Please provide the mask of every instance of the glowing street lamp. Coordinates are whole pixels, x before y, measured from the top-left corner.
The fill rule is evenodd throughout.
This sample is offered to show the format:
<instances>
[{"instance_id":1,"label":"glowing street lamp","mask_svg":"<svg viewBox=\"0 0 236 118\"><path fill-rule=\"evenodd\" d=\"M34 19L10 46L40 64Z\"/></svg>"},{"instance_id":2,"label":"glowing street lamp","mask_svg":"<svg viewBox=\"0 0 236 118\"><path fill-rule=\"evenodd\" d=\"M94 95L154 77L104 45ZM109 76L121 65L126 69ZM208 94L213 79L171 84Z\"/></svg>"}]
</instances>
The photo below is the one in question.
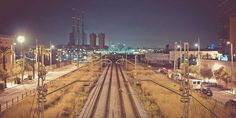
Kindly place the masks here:
<instances>
[{"instance_id":1,"label":"glowing street lamp","mask_svg":"<svg viewBox=\"0 0 236 118\"><path fill-rule=\"evenodd\" d=\"M201 61L200 50L200 40L198 36L198 42L193 45L198 49L197 57L198 55L197 60L198 63L197 63L199 67L198 66L199 69L199 73L200 71L201 66L200 68L201 64L200 66Z\"/></svg>"},{"instance_id":2,"label":"glowing street lamp","mask_svg":"<svg viewBox=\"0 0 236 118\"><path fill-rule=\"evenodd\" d=\"M22 45L25 41L25 37L21 35L17 37L18 44L19 42L21 47L21 51L22 65L22 76L21 80L22 78L22 82L23 84L23 79L24 73L23 75L24 71L23 72L24 68L24 57L23 52Z\"/></svg>"},{"instance_id":3,"label":"glowing street lamp","mask_svg":"<svg viewBox=\"0 0 236 118\"><path fill-rule=\"evenodd\" d=\"M22 53L23 53L22 46L23 42L24 44L25 38L25 37L21 35L17 37L18 44L19 42L21 46L21 58L23 56Z\"/></svg>"},{"instance_id":4,"label":"glowing street lamp","mask_svg":"<svg viewBox=\"0 0 236 118\"><path fill-rule=\"evenodd\" d=\"M234 58L232 57L234 57L233 50L233 43L232 43L228 41L227 40L227 45L230 45L231 51L231 56L230 54L231 58L231 78L233 81L234 77L233 79L234 76L233 71L234 73L233 68L233 62Z\"/></svg>"},{"instance_id":5,"label":"glowing street lamp","mask_svg":"<svg viewBox=\"0 0 236 118\"><path fill-rule=\"evenodd\" d=\"M179 68L181 63L182 63L182 45L181 47L182 44L180 40L179 45L177 45L177 47L179 50L179 62L180 60L178 67L179 65L178 69Z\"/></svg>"},{"instance_id":6,"label":"glowing street lamp","mask_svg":"<svg viewBox=\"0 0 236 118\"><path fill-rule=\"evenodd\" d=\"M55 46L51 44L51 40L50 42L50 68L52 71L52 51L55 47Z\"/></svg>"}]
</instances>

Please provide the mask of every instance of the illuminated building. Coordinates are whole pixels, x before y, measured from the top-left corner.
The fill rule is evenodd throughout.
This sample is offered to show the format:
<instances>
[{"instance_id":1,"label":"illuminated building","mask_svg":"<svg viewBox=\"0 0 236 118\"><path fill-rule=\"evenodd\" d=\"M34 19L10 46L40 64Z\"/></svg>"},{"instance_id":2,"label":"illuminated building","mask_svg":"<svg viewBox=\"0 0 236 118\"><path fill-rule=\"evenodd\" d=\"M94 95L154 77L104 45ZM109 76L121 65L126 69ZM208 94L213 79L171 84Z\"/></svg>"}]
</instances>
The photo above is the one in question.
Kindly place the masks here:
<instances>
[{"instance_id":1,"label":"illuminated building","mask_svg":"<svg viewBox=\"0 0 236 118\"><path fill-rule=\"evenodd\" d=\"M10 71L10 69L14 63L14 56L12 52L13 48L13 42L15 39L15 37L14 36L6 35L0 35L0 52L1 50L0 57L1 57L0 60L0 67L8 71Z\"/></svg>"},{"instance_id":2,"label":"illuminated building","mask_svg":"<svg viewBox=\"0 0 236 118\"><path fill-rule=\"evenodd\" d=\"M218 47L219 47L221 52L224 53L224 54L228 52L228 45L227 47L226 42L230 40L230 17L235 16L236 14L236 0L218 0L218 16L219 14L218 19L218 41L219 39Z\"/></svg>"}]
</instances>

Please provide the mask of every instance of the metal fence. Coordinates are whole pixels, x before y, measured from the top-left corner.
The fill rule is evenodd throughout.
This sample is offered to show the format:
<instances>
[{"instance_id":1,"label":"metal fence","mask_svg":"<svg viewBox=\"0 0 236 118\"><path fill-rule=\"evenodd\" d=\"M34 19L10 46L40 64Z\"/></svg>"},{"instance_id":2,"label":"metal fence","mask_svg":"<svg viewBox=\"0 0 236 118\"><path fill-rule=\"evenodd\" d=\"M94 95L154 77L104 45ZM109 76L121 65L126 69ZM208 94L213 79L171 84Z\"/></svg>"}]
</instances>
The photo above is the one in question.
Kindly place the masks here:
<instances>
[{"instance_id":1,"label":"metal fence","mask_svg":"<svg viewBox=\"0 0 236 118\"><path fill-rule=\"evenodd\" d=\"M22 94L21 95L11 99L11 100L4 102L6 103L0 104L0 112L1 112L11 107L12 107L12 106L17 104L25 98L30 95L33 95L35 93L35 89L28 91Z\"/></svg>"}]
</instances>

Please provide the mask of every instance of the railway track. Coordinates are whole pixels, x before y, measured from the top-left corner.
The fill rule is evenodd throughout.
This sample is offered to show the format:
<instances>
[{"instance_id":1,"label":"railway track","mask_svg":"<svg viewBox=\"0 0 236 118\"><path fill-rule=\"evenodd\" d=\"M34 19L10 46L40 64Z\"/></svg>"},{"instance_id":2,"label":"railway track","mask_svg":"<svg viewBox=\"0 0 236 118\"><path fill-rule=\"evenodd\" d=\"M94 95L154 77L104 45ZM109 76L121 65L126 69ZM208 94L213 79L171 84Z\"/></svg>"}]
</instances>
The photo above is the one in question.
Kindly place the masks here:
<instances>
[{"instance_id":1,"label":"railway track","mask_svg":"<svg viewBox=\"0 0 236 118\"><path fill-rule=\"evenodd\" d=\"M140 114L135 103L134 99L132 95L132 93L129 86L128 81L125 77L121 67L119 66L121 65L116 65L118 66L117 70L119 70L122 80L118 80L122 82L123 82L124 86L124 91L122 95L123 97L126 96L127 96L126 102L128 103L126 105L130 104L129 105L131 106L126 106L125 108L131 107L130 108L130 109L125 110L126 115L125 113L124 117L130 118L129 117L141 118Z\"/></svg>"},{"instance_id":2,"label":"railway track","mask_svg":"<svg viewBox=\"0 0 236 118\"><path fill-rule=\"evenodd\" d=\"M79 118L115 118L113 117L122 118L141 118L140 112L137 105L133 95L131 93L130 86L122 71L122 69L119 64L113 63L108 65L99 79L95 86L91 91L87 100L80 114Z\"/></svg>"}]
</instances>

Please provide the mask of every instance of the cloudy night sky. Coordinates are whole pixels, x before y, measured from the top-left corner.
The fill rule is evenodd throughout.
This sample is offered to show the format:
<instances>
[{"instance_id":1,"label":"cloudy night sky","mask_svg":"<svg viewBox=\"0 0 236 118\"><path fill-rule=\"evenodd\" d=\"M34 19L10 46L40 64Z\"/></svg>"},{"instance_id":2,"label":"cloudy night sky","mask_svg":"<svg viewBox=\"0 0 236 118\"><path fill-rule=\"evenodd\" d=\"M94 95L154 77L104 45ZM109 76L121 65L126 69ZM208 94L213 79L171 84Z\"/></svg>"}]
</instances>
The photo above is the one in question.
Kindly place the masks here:
<instances>
[{"instance_id":1,"label":"cloudy night sky","mask_svg":"<svg viewBox=\"0 0 236 118\"><path fill-rule=\"evenodd\" d=\"M216 0L0 0L0 34L11 34L15 35L22 34L26 35L28 41L36 39L43 43L49 42L49 40L57 44L67 44L69 39L69 33L72 31L71 26L72 22L71 18L73 13L71 8L76 8L85 11L85 29L86 33L96 32L94 33L104 32L106 35L106 45L113 44L120 42L133 47L163 47L167 43L171 44L175 41L190 41L192 42L197 41L197 36L200 36L202 47L211 42L217 40L217 11Z\"/></svg>"}]
</instances>

